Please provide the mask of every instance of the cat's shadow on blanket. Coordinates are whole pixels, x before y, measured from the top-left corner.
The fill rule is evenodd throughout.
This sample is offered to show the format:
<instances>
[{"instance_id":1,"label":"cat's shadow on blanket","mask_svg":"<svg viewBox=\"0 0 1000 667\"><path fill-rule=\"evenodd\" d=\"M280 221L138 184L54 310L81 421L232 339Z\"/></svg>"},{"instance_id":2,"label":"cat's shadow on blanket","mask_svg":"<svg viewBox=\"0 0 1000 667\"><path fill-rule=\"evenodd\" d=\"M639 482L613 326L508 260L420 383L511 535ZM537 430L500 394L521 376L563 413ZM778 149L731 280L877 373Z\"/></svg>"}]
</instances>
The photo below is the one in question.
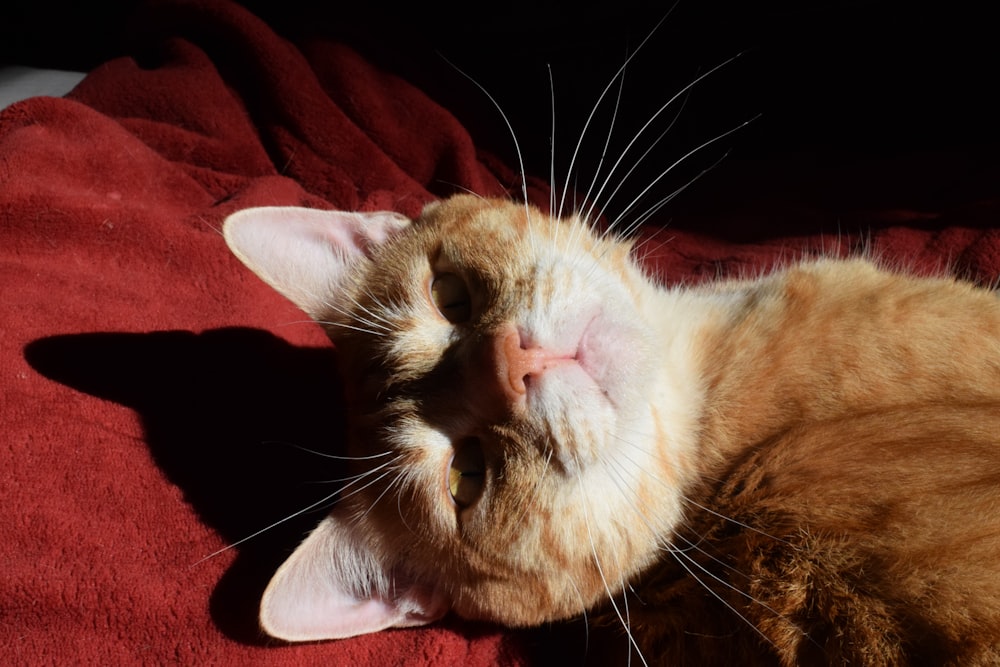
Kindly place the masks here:
<instances>
[{"instance_id":1,"label":"cat's shadow on blanket","mask_svg":"<svg viewBox=\"0 0 1000 667\"><path fill-rule=\"evenodd\" d=\"M205 522L231 545L324 499L342 484L334 481L345 476L344 462L324 456L345 454L345 411L336 372L334 349L296 347L265 331L245 328L227 328L203 332L97 333L52 336L29 343L24 355L31 366L46 377L77 390L130 407L141 416L147 444L157 464ZM239 544L235 561L219 581L211 599L211 615L222 632L238 641L254 645L271 643L259 630L256 617L259 599L273 571L331 505L328 500ZM544 652L558 637L581 630L558 627L523 636L528 652ZM455 620L467 634L490 630Z\"/></svg>"},{"instance_id":2,"label":"cat's shadow on blanket","mask_svg":"<svg viewBox=\"0 0 1000 667\"><path fill-rule=\"evenodd\" d=\"M25 358L40 373L74 389L131 407L141 416L147 444L157 464L204 521L231 545L333 493L337 483L326 482L343 476L343 463L311 452L344 454L344 418L332 348L297 348L261 330L230 328L204 332L102 333L56 336L33 341L25 350ZM328 504L284 522L238 545L236 560L218 584L211 603L213 619L226 634L249 643L263 642L255 620L258 599L275 567L328 508Z\"/></svg>"}]
</instances>

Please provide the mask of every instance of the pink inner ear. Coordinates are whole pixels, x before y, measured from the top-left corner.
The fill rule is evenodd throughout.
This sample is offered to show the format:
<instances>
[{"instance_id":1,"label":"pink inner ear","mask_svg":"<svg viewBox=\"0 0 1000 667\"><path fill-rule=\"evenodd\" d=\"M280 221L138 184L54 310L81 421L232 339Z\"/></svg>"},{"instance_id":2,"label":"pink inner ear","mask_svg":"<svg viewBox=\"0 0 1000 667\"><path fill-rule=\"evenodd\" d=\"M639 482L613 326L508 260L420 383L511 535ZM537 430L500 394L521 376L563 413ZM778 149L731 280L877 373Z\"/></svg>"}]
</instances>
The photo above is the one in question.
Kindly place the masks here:
<instances>
[{"instance_id":1,"label":"pink inner ear","mask_svg":"<svg viewBox=\"0 0 1000 667\"><path fill-rule=\"evenodd\" d=\"M393 627L401 628L428 624L444 616L448 609L446 602L427 594L413 596L406 594L402 598L389 602L378 599L358 599L345 595L342 591L326 590L322 582L316 582L311 590L300 590L298 595L290 597L273 592L261 612L261 626L269 635L290 641L305 641L346 638L374 632Z\"/></svg>"},{"instance_id":2,"label":"pink inner ear","mask_svg":"<svg viewBox=\"0 0 1000 667\"><path fill-rule=\"evenodd\" d=\"M273 222L293 228L300 227L304 233L315 235L317 241L326 243L346 255L369 254L372 249L382 244L410 224L410 220L402 215L387 211L361 213L357 212L325 211L292 207L277 207L273 209L263 209L279 212Z\"/></svg>"},{"instance_id":3,"label":"pink inner ear","mask_svg":"<svg viewBox=\"0 0 1000 667\"><path fill-rule=\"evenodd\" d=\"M297 207L261 207L242 210L227 218L223 226L224 236L232 252L262 279L313 317L318 317L339 289L354 263L407 227L410 221L401 215L391 212L360 213L316 210Z\"/></svg>"},{"instance_id":4,"label":"pink inner ear","mask_svg":"<svg viewBox=\"0 0 1000 667\"><path fill-rule=\"evenodd\" d=\"M321 523L278 570L264 593L260 616L261 626L269 635L290 641L306 641L343 638L374 632L391 627L409 627L433 622L448 613L449 605L444 595L432 588L406 582L395 577L390 564L379 562L377 556L354 534L349 524L332 515ZM391 591L391 595L378 595L375 590Z\"/></svg>"}]
</instances>

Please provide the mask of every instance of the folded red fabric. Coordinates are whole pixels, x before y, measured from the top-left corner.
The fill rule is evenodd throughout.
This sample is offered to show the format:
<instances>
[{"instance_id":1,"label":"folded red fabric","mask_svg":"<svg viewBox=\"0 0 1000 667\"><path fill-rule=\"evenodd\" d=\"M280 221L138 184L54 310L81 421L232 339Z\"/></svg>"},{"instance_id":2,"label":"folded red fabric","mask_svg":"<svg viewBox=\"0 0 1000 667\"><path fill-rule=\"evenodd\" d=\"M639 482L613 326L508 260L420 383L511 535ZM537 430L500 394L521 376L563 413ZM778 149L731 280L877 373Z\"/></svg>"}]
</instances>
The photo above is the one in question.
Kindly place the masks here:
<instances>
[{"instance_id":1,"label":"folded red fabric","mask_svg":"<svg viewBox=\"0 0 1000 667\"><path fill-rule=\"evenodd\" d=\"M487 195L520 194L517 172L478 152L476 142L451 114L404 80L378 69L345 46L321 40L292 44L237 4L205 0L162 3L140 22L151 36L142 54L109 62L93 71L67 99L37 98L18 103L0 114L0 296L5 307L0 336L3 533L0 543L0 652L9 664L528 664L548 638L449 620L435 627L391 632L321 645L277 646L260 636L253 619L262 586L284 554L321 515L323 504L229 550L219 550L322 500L338 468L305 451L336 448L344 420L332 374L333 353L319 329L231 258L218 231L223 217L245 206L289 205L366 210L393 209L412 216L437 196L464 189ZM733 200L746 208L704 207L679 222L688 230L743 215L758 229L781 229L743 244L695 231L660 232L648 246L649 262L669 280L692 280L732 268L764 267L795 249L833 249L844 210L835 202L790 203L772 198ZM1000 186L931 210L914 210L904 201L878 200L850 211L848 229L873 229L862 241L888 256L922 268L946 264L984 281L1000 276L1000 232L986 225L1000 202ZM530 182L530 197L543 205L549 196L540 181ZM833 234L816 236L817 218Z\"/></svg>"}]
</instances>

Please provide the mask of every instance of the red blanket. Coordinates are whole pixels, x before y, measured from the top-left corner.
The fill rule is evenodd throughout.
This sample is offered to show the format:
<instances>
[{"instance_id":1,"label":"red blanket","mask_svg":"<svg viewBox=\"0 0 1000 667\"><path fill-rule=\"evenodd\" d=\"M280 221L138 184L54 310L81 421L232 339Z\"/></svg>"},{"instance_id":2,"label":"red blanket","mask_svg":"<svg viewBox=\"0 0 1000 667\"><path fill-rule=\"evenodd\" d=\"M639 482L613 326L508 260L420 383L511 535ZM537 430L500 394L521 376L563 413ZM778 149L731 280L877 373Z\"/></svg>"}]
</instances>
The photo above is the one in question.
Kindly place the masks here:
<instances>
[{"instance_id":1,"label":"red blanket","mask_svg":"<svg viewBox=\"0 0 1000 667\"><path fill-rule=\"evenodd\" d=\"M166 4L145 18L151 37L142 57L116 59L91 72L68 99L34 98L0 114L0 295L5 308L0 334L3 534L0 540L0 652L6 664L529 664L562 639L581 647L582 631L519 633L448 619L438 625L316 645L280 646L260 636L255 623L257 600L273 568L322 514L322 505L226 550L219 551L326 497L339 470L306 450L337 451L344 422L330 347L318 328L231 258L218 231L223 217L245 206L286 204L413 213L435 197L464 188L483 194L519 193L516 172L477 150L477 143L451 114L405 81L374 67L348 48L321 39L291 43L237 5L209 1ZM959 156L839 167L791 179L780 163L732 164L673 212L672 226L649 246L649 260L669 281L716 274L720 267L762 266L794 250L852 246L850 231L870 230L861 241L915 266L947 266L981 281L1000 277L1000 232L990 228L1000 201L999 181ZM847 186L839 200L807 191L810 180L856 185L892 169L896 189L875 194ZM945 174L974 184L937 198L926 196L926 184ZM531 198L544 202L546 189L532 180Z\"/></svg>"}]
</instances>

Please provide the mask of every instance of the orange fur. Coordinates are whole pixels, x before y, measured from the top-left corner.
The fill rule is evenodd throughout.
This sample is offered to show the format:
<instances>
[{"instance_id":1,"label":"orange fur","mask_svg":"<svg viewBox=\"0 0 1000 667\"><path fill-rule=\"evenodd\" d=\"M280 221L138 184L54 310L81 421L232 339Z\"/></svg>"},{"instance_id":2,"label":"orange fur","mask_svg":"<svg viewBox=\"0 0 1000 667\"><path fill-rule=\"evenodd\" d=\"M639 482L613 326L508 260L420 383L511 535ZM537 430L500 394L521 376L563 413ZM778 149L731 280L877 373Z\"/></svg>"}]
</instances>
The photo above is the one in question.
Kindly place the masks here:
<instances>
[{"instance_id":1,"label":"orange fur","mask_svg":"<svg viewBox=\"0 0 1000 667\"><path fill-rule=\"evenodd\" d=\"M650 664L994 664L1000 656L1000 304L994 293L947 278L918 278L888 271L862 259L803 262L760 278L686 288L664 289L642 273L625 242L600 237L579 220L556 221L524 205L459 196L430 207L409 227L383 215L369 240L315 245L312 230L289 241L290 252L271 250L273 234L294 234L273 221L303 215L285 210L241 213L226 225L227 238L241 259L326 326L337 348L354 414L351 438L359 481L347 485L336 509L277 574L262 604L262 623L267 631L290 640L332 637L434 620L447 608L461 615L522 627L590 613L593 624L628 633ZM321 629L321 614L377 601L378 621ZM333 214L338 240L367 233L356 216ZM335 588L334 603L308 592L311 582ZM316 269L288 270L289 262L314 256ZM458 473L456 450L473 447ZM297 611L297 594L309 597L308 612ZM459 502L448 483L467 484ZM448 290L433 287L446 274Z\"/></svg>"}]
</instances>

